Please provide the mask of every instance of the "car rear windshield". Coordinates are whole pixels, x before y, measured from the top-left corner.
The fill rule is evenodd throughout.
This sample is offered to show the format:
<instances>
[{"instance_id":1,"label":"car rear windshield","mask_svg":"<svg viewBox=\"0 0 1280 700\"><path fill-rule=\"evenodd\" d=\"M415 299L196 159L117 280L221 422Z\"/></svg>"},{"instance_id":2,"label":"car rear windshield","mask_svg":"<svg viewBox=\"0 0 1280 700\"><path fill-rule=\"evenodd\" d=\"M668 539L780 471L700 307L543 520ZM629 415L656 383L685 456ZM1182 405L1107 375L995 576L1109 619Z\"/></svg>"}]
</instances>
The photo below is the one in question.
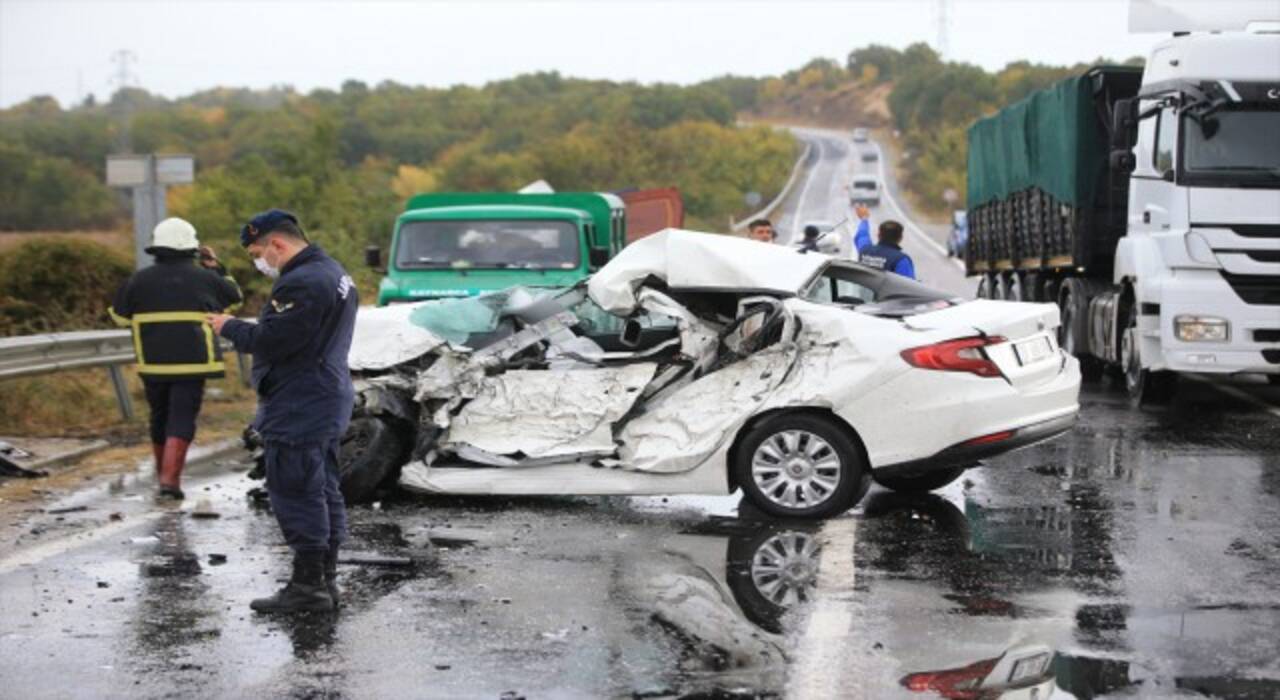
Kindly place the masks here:
<instances>
[{"instance_id":1,"label":"car rear windshield","mask_svg":"<svg viewBox=\"0 0 1280 700\"><path fill-rule=\"evenodd\" d=\"M450 220L446 221L412 221L401 224L396 255L396 267L402 269L451 268L492 268L573 269L579 266L581 257L577 225L570 221L540 220Z\"/></svg>"},{"instance_id":2,"label":"car rear windshield","mask_svg":"<svg viewBox=\"0 0 1280 700\"><path fill-rule=\"evenodd\" d=\"M854 181L853 186L859 189L876 189L876 181L860 180L862 181Z\"/></svg>"},{"instance_id":3,"label":"car rear windshield","mask_svg":"<svg viewBox=\"0 0 1280 700\"><path fill-rule=\"evenodd\" d=\"M897 274L846 262L832 262L826 266L804 290L803 298L813 303L855 306L860 311L874 315L898 317L933 309L954 305L964 301L951 294L937 290Z\"/></svg>"}]
</instances>

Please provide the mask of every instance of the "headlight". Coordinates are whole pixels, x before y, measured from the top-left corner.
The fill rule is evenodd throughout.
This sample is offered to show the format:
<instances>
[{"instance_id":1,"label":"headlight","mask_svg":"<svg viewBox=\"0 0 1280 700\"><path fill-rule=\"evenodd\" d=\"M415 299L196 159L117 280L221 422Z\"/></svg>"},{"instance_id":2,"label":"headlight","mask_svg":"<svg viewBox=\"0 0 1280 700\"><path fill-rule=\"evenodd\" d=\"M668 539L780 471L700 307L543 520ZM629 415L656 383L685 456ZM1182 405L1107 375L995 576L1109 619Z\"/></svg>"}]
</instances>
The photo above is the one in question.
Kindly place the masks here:
<instances>
[{"instance_id":1,"label":"headlight","mask_svg":"<svg viewBox=\"0 0 1280 700\"><path fill-rule=\"evenodd\" d=\"M1174 318L1175 336L1180 340L1186 342L1226 342L1229 338L1229 322L1224 319L1215 317L1184 315L1180 315Z\"/></svg>"}]
</instances>

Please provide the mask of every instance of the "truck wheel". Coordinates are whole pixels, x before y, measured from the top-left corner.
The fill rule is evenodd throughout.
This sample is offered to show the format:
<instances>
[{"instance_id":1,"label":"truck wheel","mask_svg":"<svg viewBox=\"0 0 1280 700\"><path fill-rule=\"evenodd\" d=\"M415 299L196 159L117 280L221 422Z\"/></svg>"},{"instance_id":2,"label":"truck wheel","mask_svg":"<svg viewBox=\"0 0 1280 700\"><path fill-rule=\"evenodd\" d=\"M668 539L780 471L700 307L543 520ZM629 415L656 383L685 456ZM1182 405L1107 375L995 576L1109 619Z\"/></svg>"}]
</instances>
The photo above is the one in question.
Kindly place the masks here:
<instances>
[{"instance_id":1,"label":"truck wheel","mask_svg":"<svg viewBox=\"0 0 1280 700\"><path fill-rule=\"evenodd\" d=\"M975 293L975 297L978 299L992 299L992 284L990 275L984 274L980 276Z\"/></svg>"},{"instance_id":2,"label":"truck wheel","mask_svg":"<svg viewBox=\"0 0 1280 700\"><path fill-rule=\"evenodd\" d=\"M397 427L385 419L372 416L360 416L353 418L342 440L339 461L340 488L348 505L372 500L379 486L396 476L407 455L409 444Z\"/></svg>"},{"instance_id":3,"label":"truck wheel","mask_svg":"<svg viewBox=\"0 0 1280 700\"><path fill-rule=\"evenodd\" d=\"M807 519L820 519L838 515L853 506L869 486L867 468L857 447L839 426L829 419L808 413L784 413L768 418L750 430L742 439L734 461L735 479L747 498L760 510L776 517Z\"/></svg>"},{"instance_id":4,"label":"truck wheel","mask_svg":"<svg viewBox=\"0 0 1280 700\"><path fill-rule=\"evenodd\" d=\"M1137 314L1129 312L1121 344L1121 365L1123 369L1125 386L1131 402L1136 406L1159 405L1166 404L1173 398L1177 388L1177 374L1167 371L1154 371L1142 367L1139 333L1137 326Z\"/></svg>"},{"instance_id":5,"label":"truck wheel","mask_svg":"<svg viewBox=\"0 0 1280 700\"><path fill-rule=\"evenodd\" d=\"M1006 290L1004 298L1010 301L1023 302L1029 300L1024 278L1019 272L1010 272L1006 280Z\"/></svg>"},{"instance_id":6,"label":"truck wheel","mask_svg":"<svg viewBox=\"0 0 1280 700\"><path fill-rule=\"evenodd\" d=\"M1088 321L1088 301L1084 283L1076 278L1068 278L1061 283L1058 298L1058 303L1060 311L1059 344L1061 348L1079 360L1082 379L1093 382L1101 377L1105 368L1101 360L1089 353L1086 342Z\"/></svg>"},{"instance_id":7,"label":"truck wheel","mask_svg":"<svg viewBox=\"0 0 1280 700\"><path fill-rule=\"evenodd\" d=\"M877 476L873 469L872 476L876 483L895 492L908 493L921 493L935 490L953 482L964 473L965 467L956 467L948 469L934 470L919 475L909 476L887 477Z\"/></svg>"}]
</instances>

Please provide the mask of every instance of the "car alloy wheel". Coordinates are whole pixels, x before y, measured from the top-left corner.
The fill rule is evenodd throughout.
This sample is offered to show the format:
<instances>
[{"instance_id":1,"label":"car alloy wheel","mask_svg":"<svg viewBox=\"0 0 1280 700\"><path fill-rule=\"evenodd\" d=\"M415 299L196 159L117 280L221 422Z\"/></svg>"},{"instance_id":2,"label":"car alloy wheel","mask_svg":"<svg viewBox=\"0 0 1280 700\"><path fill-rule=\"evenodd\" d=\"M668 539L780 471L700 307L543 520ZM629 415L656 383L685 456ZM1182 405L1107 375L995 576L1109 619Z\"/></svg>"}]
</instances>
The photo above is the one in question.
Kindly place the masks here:
<instances>
[{"instance_id":1,"label":"car alloy wheel","mask_svg":"<svg viewBox=\"0 0 1280 700\"><path fill-rule=\"evenodd\" d=\"M814 433L803 430L787 430L774 434L760 444L753 454L751 463L752 477L761 494L773 503L789 509L817 507L831 497L839 484L842 465L839 454L827 441Z\"/></svg>"},{"instance_id":2,"label":"car alloy wheel","mask_svg":"<svg viewBox=\"0 0 1280 700\"><path fill-rule=\"evenodd\" d=\"M807 532L785 531L772 536L757 549L750 563L751 580L757 592L768 601L785 609L808 600L816 585L820 550L814 537Z\"/></svg>"}]
</instances>

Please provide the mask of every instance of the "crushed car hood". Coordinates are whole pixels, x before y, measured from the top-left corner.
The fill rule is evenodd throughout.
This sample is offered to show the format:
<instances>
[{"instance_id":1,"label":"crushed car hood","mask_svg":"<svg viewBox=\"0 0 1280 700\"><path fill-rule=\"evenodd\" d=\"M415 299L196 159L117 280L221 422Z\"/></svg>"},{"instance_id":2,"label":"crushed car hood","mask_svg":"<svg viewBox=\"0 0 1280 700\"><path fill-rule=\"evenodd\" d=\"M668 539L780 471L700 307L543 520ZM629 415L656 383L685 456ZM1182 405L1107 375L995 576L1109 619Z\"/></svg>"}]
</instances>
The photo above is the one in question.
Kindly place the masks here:
<instances>
[{"instance_id":1,"label":"crushed car hood","mask_svg":"<svg viewBox=\"0 0 1280 700\"><path fill-rule=\"evenodd\" d=\"M405 304L382 307L362 307L357 313L354 333L348 359L350 369L358 371L372 371L383 370L419 357L443 345L446 341L422 326L411 323L411 317L419 304Z\"/></svg>"},{"instance_id":2,"label":"crushed car hood","mask_svg":"<svg viewBox=\"0 0 1280 700\"><path fill-rule=\"evenodd\" d=\"M830 260L829 256L814 253L800 254L788 247L758 242L735 237L668 228L630 244L591 278L588 284L588 294L596 304L613 313L628 314L637 308L637 293L642 281L655 276L673 290L732 290L742 293L765 293L787 296L795 294Z\"/></svg>"}]
</instances>

